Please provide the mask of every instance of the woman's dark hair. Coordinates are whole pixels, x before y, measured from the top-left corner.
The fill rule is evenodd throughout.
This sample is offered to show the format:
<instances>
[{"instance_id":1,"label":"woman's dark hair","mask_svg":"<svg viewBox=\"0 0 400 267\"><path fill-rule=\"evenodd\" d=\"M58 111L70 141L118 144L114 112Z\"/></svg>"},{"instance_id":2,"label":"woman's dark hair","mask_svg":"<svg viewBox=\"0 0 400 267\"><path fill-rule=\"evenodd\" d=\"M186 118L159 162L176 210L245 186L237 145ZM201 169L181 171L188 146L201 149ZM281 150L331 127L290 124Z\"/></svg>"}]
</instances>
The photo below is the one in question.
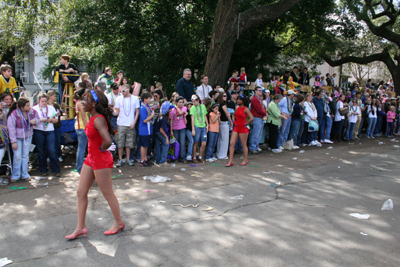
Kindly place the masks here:
<instances>
[{"instance_id":1,"label":"woman's dark hair","mask_svg":"<svg viewBox=\"0 0 400 267\"><path fill-rule=\"evenodd\" d=\"M30 102L30 100L28 98L24 97L20 97L18 100L18 101L12 103L12 104L9 110L7 118L8 117L9 117L12 112L17 109L17 107L20 109L22 109L26 104Z\"/></svg>"},{"instance_id":2,"label":"woman's dark hair","mask_svg":"<svg viewBox=\"0 0 400 267\"><path fill-rule=\"evenodd\" d=\"M13 95L12 97L11 93L7 92L2 93L0 96L0 100L2 101L6 96L10 96L13 100Z\"/></svg>"},{"instance_id":3,"label":"woman's dark hair","mask_svg":"<svg viewBox=\"0 0 400 267\"><path fill-rule=\"evenodd\" d=\"M101 115L105 117L107 123L108 131L111 134L109 135L114 134L114 130L112 125L111 122L112 112L108 105L108 100L104 93L100 90L95 89L87 92L82 96L87 96L87 100L89 100L91 104L92 103L96 103L95 106L95 111ZM95 101L91 92L91 91L95 91L96 94L98 99L98 102Z\"/></svg>"},{"instance_id":4,"label":"woman's dark hair","mask_svg":"<svg viewBox=\"0 0 400 267\"><path fill-rule=\"evenodd\" d=\"M74 99L77 100L81 100L83 95L84 95L84 94L86 90L87 89L83 88L82 89L75 91L74 95Z\"/></svg>"},{"instance_id":5,"label":"woman's dark hair","mask_svg":"<svg viewBox=\"0 0 400 267\"><path fill-rule=\"evenodd\" d=\"M221 105L226 104L226 100L225 102L223 98L224 94L228 94L225 92L223 93L219 93L218 99L217 99L216 103L220 104Z\"/></svg>"},{"instance_id":6,"label":"woman's dark hair","mask_svg":"<svg viewBox=\"0 0 400 267\"><path fill-rule=\"evenodd\" d=\"M243 105L247 107L249 106L249 102L247 98L248 97L243 96L245 95L239 94L238 99L237 97L238 101L240 99L243 103Z\"/></svg>"}]
</instances>

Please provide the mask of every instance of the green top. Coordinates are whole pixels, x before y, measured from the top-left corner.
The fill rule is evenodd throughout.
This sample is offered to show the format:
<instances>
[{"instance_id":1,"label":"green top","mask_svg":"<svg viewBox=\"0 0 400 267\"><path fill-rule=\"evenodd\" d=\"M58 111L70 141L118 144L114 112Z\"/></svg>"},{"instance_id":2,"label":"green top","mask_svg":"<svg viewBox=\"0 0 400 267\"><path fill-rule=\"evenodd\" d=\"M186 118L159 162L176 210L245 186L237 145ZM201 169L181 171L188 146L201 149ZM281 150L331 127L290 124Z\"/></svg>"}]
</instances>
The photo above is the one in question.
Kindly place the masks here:
<instances>
[{"instance_id":1,"label":"green top","mask_svg":"<svg viewBox=\"0 0 400 267\"><path fill-rule=\"evenodd\" d=\"M268 114L267 123L271 123L275 125L280 126L282 122L281 118L279 117L281 114L281 112L278 106L275 102L276 101L273 101L269 104L268 109Z\"/></svg>"},{"instance_id":2,"label":"green top","mask_svg":"<svg viewBox=\"0 0 400 267\"><path fill-rule=\"evenodd\" d=\"M193 105L190 110L190 115L193 115L194 117L194 123L195 127L202 128L206 127L206 119L207 112L206 107L202 104L198 106Z\"/></svg>"}]
</instances>

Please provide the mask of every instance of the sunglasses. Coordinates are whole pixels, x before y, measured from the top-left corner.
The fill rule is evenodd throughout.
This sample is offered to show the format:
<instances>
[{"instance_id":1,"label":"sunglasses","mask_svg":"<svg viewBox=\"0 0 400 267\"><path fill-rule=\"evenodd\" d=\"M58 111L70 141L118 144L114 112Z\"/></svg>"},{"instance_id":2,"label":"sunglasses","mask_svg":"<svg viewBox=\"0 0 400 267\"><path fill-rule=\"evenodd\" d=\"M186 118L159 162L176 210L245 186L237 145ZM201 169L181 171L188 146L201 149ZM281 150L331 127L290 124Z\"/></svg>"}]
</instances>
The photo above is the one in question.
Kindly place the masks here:
<instances>
[{"instance_id":1,"label":"sunglasses","mask_svg":"<svg viewBox=\"0 0 400 267\"><path fill-rule=\"evenodd\" d=\"M223 95L223 97L227 97L227 95Z\"/></svg>"},{"instance_id":2,"label":"sunglasses","mask_svg":"<svg viewBox=\"0 0 400 267\"><path fill-rule=\"evenodd\" d=\"M122 93L124 93L129 90L121 90Z\"/></svg>"},{"instance_id":3,"label":"sunglasses","mask_svg":"<svg viewBox=\"0 0 400 267\"><path fill-rule=\"evenodd\" d=\"M116 87L118 88L112 88L112 90L118 90L120 88Z\"/></svg>"}]
</instances>

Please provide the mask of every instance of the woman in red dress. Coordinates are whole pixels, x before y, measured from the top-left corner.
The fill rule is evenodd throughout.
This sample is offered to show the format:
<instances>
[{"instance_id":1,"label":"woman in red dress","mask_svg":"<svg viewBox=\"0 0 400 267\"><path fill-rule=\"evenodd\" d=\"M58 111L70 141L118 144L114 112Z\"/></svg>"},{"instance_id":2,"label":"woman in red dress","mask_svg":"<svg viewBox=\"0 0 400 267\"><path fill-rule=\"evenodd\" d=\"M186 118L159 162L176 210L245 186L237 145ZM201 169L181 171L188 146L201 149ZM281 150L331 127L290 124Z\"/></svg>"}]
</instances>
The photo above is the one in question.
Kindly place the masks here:
<instances>
[{"instance_id":1,"label":"woman in red dress","mask_svg":"<svg viewBox=\"0 0 400 267\"><path fill-rule=\"evenodd\" d=\"M247 141L249 133L249 124L251 124L254 118L246 104L247 100L243 95L239 95L237 101L238 107L237 107L233 117L234 123L234 128L231 136L229 154L229 163L225 165L228 167L234 165L233 158L235 149L235 145L239 137L243 148L243 153L244 161L239 165L243 166L248 163L248 152Z\"/></svg>"},{"instance_id":2,"label":"woman in red dress","mask_svg":"<svg viewBox=\"0 0 400 267\"><path fill-rule=\"evenodd\" d=\"M88 192L95 179L110 207L114 217L114 225L103 234L108 235L112 235L124 230L125 226L121 218L119 203L113 191L112 185L111 172L113 165L113 159L112 154L108 150L112 144L111 133L114 131L110 120L111 112L108 108L108 101L105 95L99 90L91 90L83 95L82 105L85 112L89 112L91 118L85 128L85 132L88 138L88 154L82 168L77 192L78 202L78 222L77 227L71 235L65 236L66 239L75 239L81 235L87 236L88 230L86 226L85 221L88 203Z\"/></svg>"}]
</instances>

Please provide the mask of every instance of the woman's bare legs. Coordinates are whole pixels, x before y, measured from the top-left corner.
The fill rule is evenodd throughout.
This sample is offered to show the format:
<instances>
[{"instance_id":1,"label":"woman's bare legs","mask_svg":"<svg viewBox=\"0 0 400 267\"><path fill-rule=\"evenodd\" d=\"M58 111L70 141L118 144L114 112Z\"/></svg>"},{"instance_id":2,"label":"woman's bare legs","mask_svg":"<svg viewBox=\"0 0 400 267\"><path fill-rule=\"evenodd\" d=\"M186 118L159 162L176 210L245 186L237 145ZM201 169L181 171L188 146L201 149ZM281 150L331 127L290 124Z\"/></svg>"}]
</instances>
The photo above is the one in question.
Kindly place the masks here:
<instances>
[{"instance_id":1,"label":"woman's bare legs","mask_svg":"<svg viewBox=\"0 0 400 267\"><path fill-rule=\"evenodd\" d=\"M227 164L231 164L233 161L234 153L235 149L235 145L238 139L238 133L236 132L232 132L231 136L229 152L229 163Z\"/></svg>"},{"instance_id":2,"label":"woman's bare legs","mask_svg":"<svg viewBox=\"0 0 400 267\"><path fill-rule=\"evenodd\" d=\"M84 164L81 170L81 174L77 191L78 209L78 218L77 229L72 233L74 234L78 232L86 227L85 222L86 215L88 204L88 194L89 190L95 179L94 174L92 168Z\"/></svg>"},{"instance_id":3,"label":"woman's bare legs","mask_svg":"<svg viewBox=\"0 0 400 267\"><path fill-rule=\"evenodd\" d=\"M114 225L108 230L112 231L115 231L119 229L123 224L123 222L121 218L120 211L119 203L114 193L112 185L111 170L111 168L106 168L108 169L103 169L95 170L94 173L95 178L98 185L103 195L107 201L110 207L114 217Z\"/></svg>"},{"instance_id":4,"label":"woman's bare legs","mask_svg":"<svg viewBox=\"0 0 400 267\"><path fill-rule=\"evenodd\" d=\"M239 136L243 149L243 162L248 162L248 149L247 142L248 136L249 134L247 133L245 134L239 134Z\"/></svg>"}]
</instances>

